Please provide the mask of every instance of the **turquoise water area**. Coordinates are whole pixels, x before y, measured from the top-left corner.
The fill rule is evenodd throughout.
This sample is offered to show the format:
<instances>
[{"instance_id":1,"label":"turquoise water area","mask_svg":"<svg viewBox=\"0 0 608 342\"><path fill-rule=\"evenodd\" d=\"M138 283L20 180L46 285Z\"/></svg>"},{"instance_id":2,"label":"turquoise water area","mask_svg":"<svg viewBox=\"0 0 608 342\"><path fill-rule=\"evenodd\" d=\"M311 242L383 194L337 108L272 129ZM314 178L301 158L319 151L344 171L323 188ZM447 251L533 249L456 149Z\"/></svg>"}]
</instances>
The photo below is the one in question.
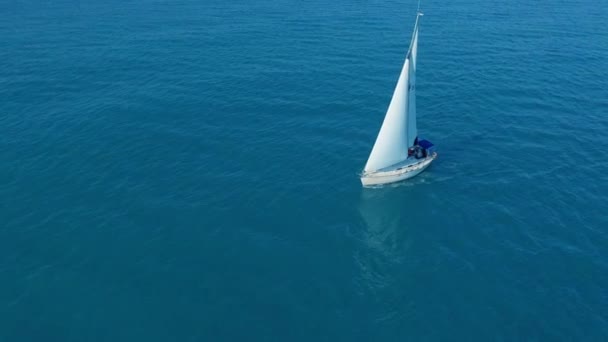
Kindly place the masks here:
<instances>
[{"instance_id":1,"label":"turquoise water area","mask_svg":"<svg viewBox=\"0 0 608 342\"><path fill-rule=\"evenodd\" d=\"M435 143L440 156L426 172L408 182L376 189L362 189L358 178L377 135L408 47L417 5L415 1L234 0L48 1L25 0L1 2L0 43L0 341L606 341L608 337L608 6L605 1L423 1L417 77L419 134Z\"/></svg>"}]
</instances>

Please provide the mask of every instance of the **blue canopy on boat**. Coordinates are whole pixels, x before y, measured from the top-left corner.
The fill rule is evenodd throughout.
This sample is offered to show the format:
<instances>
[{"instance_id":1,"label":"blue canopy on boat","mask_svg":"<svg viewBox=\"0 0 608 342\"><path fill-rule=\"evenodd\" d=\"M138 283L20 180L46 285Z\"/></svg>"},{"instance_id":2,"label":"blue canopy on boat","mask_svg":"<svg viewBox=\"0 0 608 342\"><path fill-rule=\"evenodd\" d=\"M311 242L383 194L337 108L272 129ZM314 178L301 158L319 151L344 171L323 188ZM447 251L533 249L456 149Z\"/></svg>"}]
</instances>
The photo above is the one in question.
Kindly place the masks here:
<instances>
[{"instance_id":1,"label":"blue canopy on boat","mask_svg":"<svg viewBox=\"0 0 608 342\"><path fill-rule=\"evenodd\" d=\"M429 149L434 146L430 141L426 140L420 140L419 142L418 140L418 145L424 148L425 149Z\"/></svg>"}]
</instances>

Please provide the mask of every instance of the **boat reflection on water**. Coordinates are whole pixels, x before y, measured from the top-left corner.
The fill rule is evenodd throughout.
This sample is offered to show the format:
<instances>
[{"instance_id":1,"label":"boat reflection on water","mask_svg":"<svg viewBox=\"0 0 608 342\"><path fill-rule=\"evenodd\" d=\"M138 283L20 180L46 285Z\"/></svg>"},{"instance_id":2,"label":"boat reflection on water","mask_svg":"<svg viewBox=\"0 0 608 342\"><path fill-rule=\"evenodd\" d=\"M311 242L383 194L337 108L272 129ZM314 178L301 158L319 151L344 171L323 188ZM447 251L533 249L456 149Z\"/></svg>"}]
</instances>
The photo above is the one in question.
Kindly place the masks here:
<instances>
[{"instance_id":1,"label":"boat reflection on water","mask_svg":"<svg viewBox=\"0 0 608 342\"><path fill-rule=\"evenodd\" d=\"M411 243L411 238L407 236L410 227L407 221L407 210L413 203L414 197L402 188L385 188L383 189L364 189L361 194L358 210L364 224L360 238L362 248L357 251L355 258L361 270L361 281L369 283L369 290L389 285L393 276L392 271L393 267L405 262Z\"/></svg>"},{"instance_id":2,"label":"boat reflection on water","mask_svg":"<svg viewBox=\"0 0 608 342\"><path fill-rule=\"evenodd\" d=\"M375 321L373 325L374 335L382 334L383 328L390 326L397 327L404 322L406 316L417 315L416 303L420 304L417 298L424 290L425 284L415 275L425 268L425 263L419 256L426 254L420 251L425 248L424 227L420 226L420 214L414 213L422 204L418 197L423 188L418 185L413 187L407 185L377 189L364 189L361 193L358 208L363 227L357 237L360 243L354 255L354 259L359 272L356 278L357 286L359 293L367 304L369 317ZM408 322L416 321L407 319Z\"/></svg>"}]
</instances>

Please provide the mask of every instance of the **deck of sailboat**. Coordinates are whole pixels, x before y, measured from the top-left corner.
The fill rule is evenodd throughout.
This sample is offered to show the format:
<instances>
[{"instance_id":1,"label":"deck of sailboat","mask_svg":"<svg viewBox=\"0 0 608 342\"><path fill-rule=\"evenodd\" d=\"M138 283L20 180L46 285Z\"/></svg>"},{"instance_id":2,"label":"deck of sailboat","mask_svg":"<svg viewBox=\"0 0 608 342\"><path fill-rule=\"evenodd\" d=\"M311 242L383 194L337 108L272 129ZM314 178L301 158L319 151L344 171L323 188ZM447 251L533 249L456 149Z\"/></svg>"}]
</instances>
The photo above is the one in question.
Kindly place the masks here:
<instances>
[{"instance_id":1,"label":"deck of sailboat","mask_svg":"<svg viewBox=\"0 0 608 342\"><path fill-rule=\"evenodd\" d=\"M376 172L386 172L402 170L402 169L416 166L418 164L422 164L429 159L433 159L433 155L429 155L429 156L423 158L419 158L419 159L413 156L411 156L406 159L405 160L382 169L377 170Z\"/></svg>"},{"instance_id":2,"label":"deck of sailboat","mask_svg":"<svg viewBox=\"0 0 608 342\"><path fill-rule=\"evenodd\" d=\"M361 176L361 181L364 186L373 186L396 182L408 179L417 175L429 166L437 156L437 152L434 152L426 157L418 159L414 158L410 158L386 168L372 172L366 173L364 172Z\"/></svg>"},{"instance_id":3,"label":"deck of sailboat","mask_svg":"<svg viewBox=\"0 0 608 342\"><path fill-rule=\"evenodd\" d=\"M368 176L385 174L396 173L401 173L406 172L417 169L429 163L437 157L437 152L433 152L423 158L416 158L413 156L411 156L406 159L402 161L387 167L370 172L363 172L361 176Z\"/></svg>"}]
</instances>

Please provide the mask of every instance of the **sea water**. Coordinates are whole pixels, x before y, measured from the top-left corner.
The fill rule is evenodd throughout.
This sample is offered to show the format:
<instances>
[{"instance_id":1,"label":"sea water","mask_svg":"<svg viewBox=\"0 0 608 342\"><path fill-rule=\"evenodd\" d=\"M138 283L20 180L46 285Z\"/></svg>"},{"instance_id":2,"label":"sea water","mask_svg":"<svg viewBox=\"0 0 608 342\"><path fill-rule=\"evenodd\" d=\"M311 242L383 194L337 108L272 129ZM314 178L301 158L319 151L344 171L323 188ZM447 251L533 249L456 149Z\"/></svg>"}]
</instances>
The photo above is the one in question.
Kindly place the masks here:
<instances>
[{"instance_id":1,"label":"sea water","mask_svg":"<svg viewBox=\"0 0 608 342\"><path fill-rule=\"evenodd\" d=\"M607 341L608 337L608 7L605 1L485 1L479 0L423 1L417 78L418 134L436 144L439 157L426 172L404 183L364 190L358 179L377 135L410 42L417 5L416 1L216 0L69 1L9 0L0 5L0 342L21 341Z\"/></svg>"}]
</instances>

